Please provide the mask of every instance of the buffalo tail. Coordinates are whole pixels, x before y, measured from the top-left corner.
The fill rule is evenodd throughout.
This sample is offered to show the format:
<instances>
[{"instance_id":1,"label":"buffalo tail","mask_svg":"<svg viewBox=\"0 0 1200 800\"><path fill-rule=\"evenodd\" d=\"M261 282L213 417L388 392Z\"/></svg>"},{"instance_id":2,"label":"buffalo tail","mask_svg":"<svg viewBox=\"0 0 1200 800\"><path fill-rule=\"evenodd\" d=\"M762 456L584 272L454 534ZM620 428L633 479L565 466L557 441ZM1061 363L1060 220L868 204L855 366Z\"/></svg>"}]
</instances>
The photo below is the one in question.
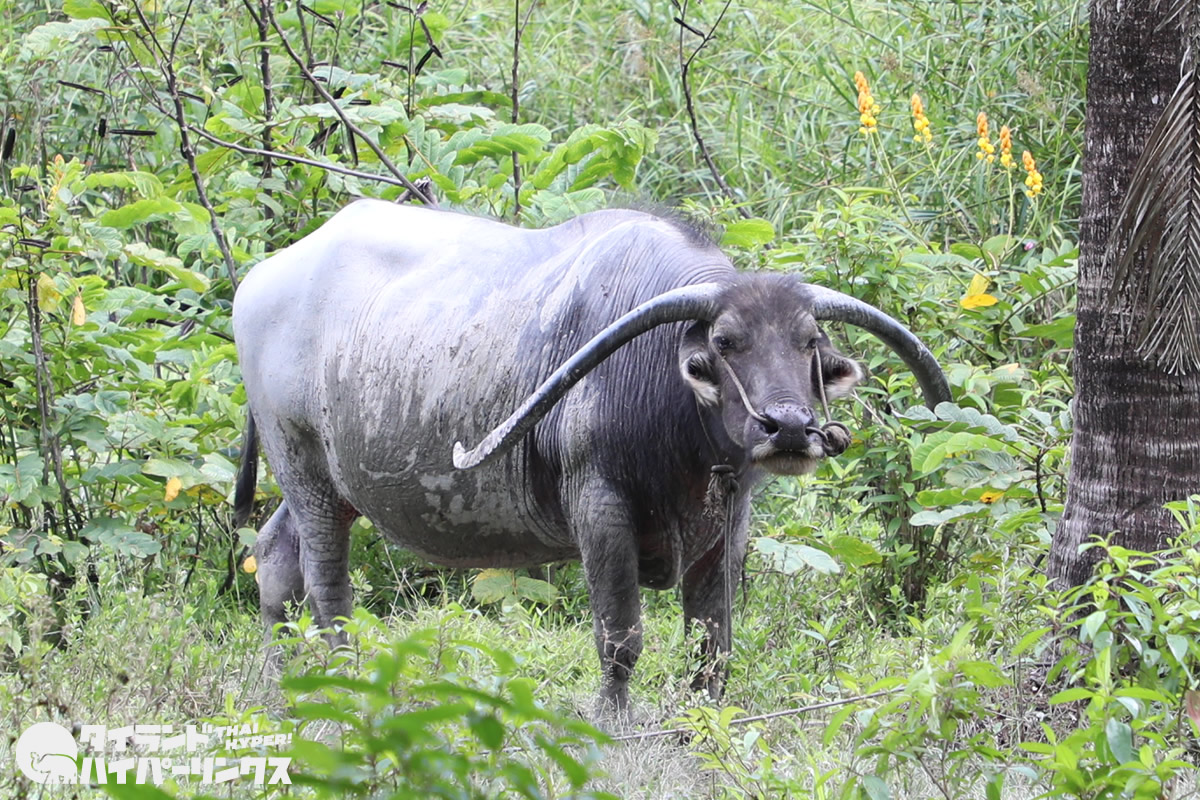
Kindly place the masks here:
<instances>
[{"instance_id":1,"label":"buffalo tail","mask_svg":"<svg viewBox=\"0 0 1200 800\"><path fill-rule=\"evenodd\" d=\"M258 439L255 421L252 413L248 412L246 426L244 432L240 467L235 488L233 525L235 529L243 527L252 513L257 482L258 462Z\"/></svg>"}]
</instances>

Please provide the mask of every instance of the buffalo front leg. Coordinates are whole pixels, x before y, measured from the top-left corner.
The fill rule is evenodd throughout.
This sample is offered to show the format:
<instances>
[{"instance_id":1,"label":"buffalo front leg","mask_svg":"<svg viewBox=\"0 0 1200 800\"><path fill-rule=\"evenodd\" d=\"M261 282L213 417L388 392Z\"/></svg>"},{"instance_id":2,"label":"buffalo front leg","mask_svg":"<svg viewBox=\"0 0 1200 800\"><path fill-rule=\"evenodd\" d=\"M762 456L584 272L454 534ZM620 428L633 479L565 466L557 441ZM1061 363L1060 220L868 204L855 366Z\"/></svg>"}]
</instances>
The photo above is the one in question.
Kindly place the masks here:
<instances>
[{"instance_id":1,"label":"buffalo front leg","mask_svg":"<svg viewBox=\"0 0 1200 800\"><path fill-rule=\"evenodd\" d=\"M629 710L628 683L643 646L638 569L638 554L627 505L614 493L606 488L592 486L583 490L575 513L576 536L580 546L594 624L595 641L602 668L601 711L605 714L627 715Z\"/></svg>"},{"instance_id":2,"label":"buffalo front leg","mask_svg":"<svg viewBox=\"0 0 1200 800\"><path fill-rule=\"evenodd\" d=\"M742 513L741 524L733 526L729 545L722 539L685 572L681 582L681 589L685 626L689 627L694 621L704 628L699 671L694 675L691 685L692 690L705 689L714 701L721 698L728 669L727 663L732 644L732 602L739 586L746 549L747 534L745 512Z\"/></svg>"},{"instance_id":3,"label":"buffalo front leg","mask_svg":"<svg viewBox=\"0 0 1200 800\"><path fill-rule=\"evenodd\" d=\"M357 514L341 502L333 501L309 508L300 522L299 559L306 594L316 622L322 628L334 629L339 619L351 617L353 600L349 576L349 527ZM329 635L330 644L335 646L346 643L346 634L339 629Z\"/></svg>"}]
</instances>

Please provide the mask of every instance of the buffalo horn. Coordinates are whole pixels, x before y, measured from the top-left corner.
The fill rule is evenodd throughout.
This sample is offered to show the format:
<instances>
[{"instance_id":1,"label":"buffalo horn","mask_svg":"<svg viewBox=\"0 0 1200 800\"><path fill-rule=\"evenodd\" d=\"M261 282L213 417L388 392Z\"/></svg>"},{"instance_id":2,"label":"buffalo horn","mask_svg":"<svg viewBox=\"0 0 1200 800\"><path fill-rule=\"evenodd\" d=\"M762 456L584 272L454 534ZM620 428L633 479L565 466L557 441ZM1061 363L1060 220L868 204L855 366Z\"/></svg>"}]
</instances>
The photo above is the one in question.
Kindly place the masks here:
<instances>
[{"instance_id":1,"label":"buffalo horn","mask_svg":"<svg viewBox=\"0 0 1200 800\"><path fill-rule=\"evenodd\" d=\"M932 410L941 402L948 402L952 400L947 379L929 349L898 321L879 310L849 295L817 285L804 284L813 299L812 314L817 320L843 322L869 331L896 352L917 377L926 405Z\"/></svg>"},{"instance_id":2,"label":"buffalo horn","mask_svg":"<svg viewBox=\"0 0 1200 800\"><path fill-rule=\"evenodd\" d=\"M677 289L661 294L638 306L605 328L577 351L541 384L509 418L485 437L474 449L467 451L460 441L454 444L453 463L457 469L470 469L500 455L522 438L554 405L569 389L620 347L642 334L660 325L689 320L712 319L716 313L718 296L723 289L719 284L707 283Z\"/></svg>"}]
</instances>

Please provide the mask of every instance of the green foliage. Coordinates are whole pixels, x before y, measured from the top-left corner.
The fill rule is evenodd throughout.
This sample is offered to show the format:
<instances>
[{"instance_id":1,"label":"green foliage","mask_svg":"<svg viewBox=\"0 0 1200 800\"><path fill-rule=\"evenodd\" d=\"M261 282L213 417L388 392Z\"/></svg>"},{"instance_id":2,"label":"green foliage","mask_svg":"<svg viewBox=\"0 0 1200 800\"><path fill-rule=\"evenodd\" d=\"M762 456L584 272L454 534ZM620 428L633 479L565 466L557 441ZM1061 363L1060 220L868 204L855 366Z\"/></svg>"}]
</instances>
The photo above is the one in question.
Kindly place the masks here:
<instances>
[{"instance_id":1,"label":"green foliage","mask_svg":"<svg viewBox=\"0 0 1200 800\"><path fill-rule=\"evenodd\" d=\"M551 604L557 599L558 593L554 585L546 581L518 574L514 570L492 569L485 569L476 574L472 582L472 595L476 601L484 605L500 603L506 606L523 600L527 600L544 604Z\"/></svg>"},{"instance_id":2,"label":"green foliage","mask_svg":"<svg viewBox=\"0 0 1200 800\"><path fill-rule=\"evenodd\" d=\"M444 630L421 630L396 641L378 619L360 610L347 628L359 644L357 657L324 658L301 672L285 676L281 682L295 726L290 754L302 770L292 776L293 783L313 788L316 797L353 795L461 798L506 797L612 797L584 790L606 737L587 724L555 715L536 699L534 682L514 675L518 663L504 651L447 636ZM311 632L294 625L300 644Z\"/></svg>"}]
</instances>

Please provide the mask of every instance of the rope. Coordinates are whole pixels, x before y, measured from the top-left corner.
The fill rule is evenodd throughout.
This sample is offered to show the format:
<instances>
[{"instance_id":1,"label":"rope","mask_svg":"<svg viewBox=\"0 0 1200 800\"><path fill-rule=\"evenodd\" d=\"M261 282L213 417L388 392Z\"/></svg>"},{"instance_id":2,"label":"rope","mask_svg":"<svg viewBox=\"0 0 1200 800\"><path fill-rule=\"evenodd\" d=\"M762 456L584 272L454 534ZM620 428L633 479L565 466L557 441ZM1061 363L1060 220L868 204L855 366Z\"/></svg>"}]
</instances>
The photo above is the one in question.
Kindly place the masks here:
<instances>
[{"instance_id":1,"label":"rope","mask_svg":"<svg viewBox=\"0 0 1200 800\"><path fill-rule=\"evenodd\" d=\"M755 410L751 404L742 384L731 366L723 356L718 353L717 357L728 373L739 395L748 414L753 418L764 424L773 424L768 418Z\"/></svg>"}]
</instances>

